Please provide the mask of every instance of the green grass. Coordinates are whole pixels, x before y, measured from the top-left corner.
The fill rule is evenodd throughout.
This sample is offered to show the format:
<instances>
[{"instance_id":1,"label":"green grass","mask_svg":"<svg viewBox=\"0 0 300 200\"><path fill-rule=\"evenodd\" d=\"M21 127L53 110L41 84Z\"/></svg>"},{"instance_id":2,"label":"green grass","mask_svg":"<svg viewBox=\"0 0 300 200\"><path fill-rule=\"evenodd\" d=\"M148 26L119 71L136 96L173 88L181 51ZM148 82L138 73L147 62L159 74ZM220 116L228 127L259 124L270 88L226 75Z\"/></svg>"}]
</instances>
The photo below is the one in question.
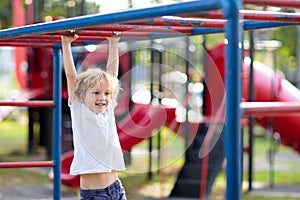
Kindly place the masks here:
<instances>
[{"instance_id":1,"label":"green grass","mask_svg":"<svg viewBox=\"0 0 300 200\"><path fill-rule=\"evenodd\" d=\"M274 181L275 185L300 185L300 171L295 168L294 170L282 171L275 171L274 174ZM266 171L258 171L260 172L255 172L255 176L254 177L255 181L260 182L264 182L268 183L268 182L270 178L270 172Z\"/></svg>"},{"instance_id":2,"label":"green grass","mask_svg":"<svg viewBox=\"0 0 300 200\"><path fill-rule=\"evenodd\" d=\"M31 159L35 159L34 156L26 154L27 129L27 126L19 124L16 120L5 120L0 122L0 162L18 161L22 161ZM33 170L17 169L0 169L0 187L7 187L12 185L16 186L25 184L26 185L33 185L41 183L49 183L49 179L44 175L40 173Z\"/></svg>"},{"instance_id":3,"label":"green grass","mask_svg":"<svg viewBox=\"0 0 300 200\"><path fill-rule=\"evenodd\" d=\"M23 185L29 186L38 185L53 184L49 181L48 177L43 174L33 170L17 169L1 169L0 172L0 184L1 188L10 187L15 186L13 187L20 186L25 186Z\"/></svg>"},{"instance_id":4,"label":"green grass","mask_svg":"<svg viewBox=\"0 0 300 200\"><path fill-rule=\"evenodd\" d=\"M0 122L0 156L6 155L9 154L21 152L25 152L26 146L26 144L27 126L18 124L18 122L14 121L9 121L5 120Z\"/></svg>"},{"instance_id":5,"label":"green grass","mask_svg":"<svg viewBox=\"0 0 300 200\"><path fill-rule=\"evenodd\" d=\"M243 195L242 199L245 200L271 200L269 199L276 200L297 200L300 198L294 197L282 196L278 197L274 196L266 196L254 195L250 194L247 194Z\"/></svg>"}]
</instances>

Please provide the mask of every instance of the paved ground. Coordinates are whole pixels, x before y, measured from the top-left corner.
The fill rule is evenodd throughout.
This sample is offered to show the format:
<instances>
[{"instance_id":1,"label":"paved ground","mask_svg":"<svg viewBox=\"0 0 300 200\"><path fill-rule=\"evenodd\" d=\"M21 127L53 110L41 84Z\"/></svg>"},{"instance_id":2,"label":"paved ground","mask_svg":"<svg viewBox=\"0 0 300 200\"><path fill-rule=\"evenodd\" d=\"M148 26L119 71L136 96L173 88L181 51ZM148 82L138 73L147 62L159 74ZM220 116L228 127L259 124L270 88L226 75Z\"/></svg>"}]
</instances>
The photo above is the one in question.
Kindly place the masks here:
<instances>
[{"instance_id":1,"label":"paved ground","mask_svg":"<svg viewBox=\"0 0 300 200\"><path fill-rule=\"evenodd\" d=\"M53 198L52 190L50 187L42 186L33 186L29 187L19 187L3 189L0 189L0 200L52 200ZM79 200L79 199L76 194L73 194L62 192L61 197L62 200ZM168 198L168 200L195 200L197 199L177 198ZM158 199L150 198L143 198L139 200L156 200Z\"/></svg>"},{"instance_id":2,"label":"paved ground","mask_svg":"<svg viewBox=\"0 0 300 200\"><path fill-rule=\"evenodd\" d=\"M257 189L253 190L250 194L264 196L268 197L269 196L270 198L275 196L278 197L284 197L299 198L300 200L300 186L299 185L295 186L280 186L268 187L264 187Z\"/></svg>"},{"instance_id":3,"label":"paved ground","mask_svg":"<svg viewBox=\"0 0 300 200\"><path fill-rule=\"evenodd\" d=\"M48 200L53 199L52 196L53 198L52 188L45 186L26 186L28 187L24 187L4 188L6 189L0 188L0 200ZM69 193L63 192L61 194L61 199L66 200L78 200L77 195L73 193Z\"/></svg>"}]
</instances>

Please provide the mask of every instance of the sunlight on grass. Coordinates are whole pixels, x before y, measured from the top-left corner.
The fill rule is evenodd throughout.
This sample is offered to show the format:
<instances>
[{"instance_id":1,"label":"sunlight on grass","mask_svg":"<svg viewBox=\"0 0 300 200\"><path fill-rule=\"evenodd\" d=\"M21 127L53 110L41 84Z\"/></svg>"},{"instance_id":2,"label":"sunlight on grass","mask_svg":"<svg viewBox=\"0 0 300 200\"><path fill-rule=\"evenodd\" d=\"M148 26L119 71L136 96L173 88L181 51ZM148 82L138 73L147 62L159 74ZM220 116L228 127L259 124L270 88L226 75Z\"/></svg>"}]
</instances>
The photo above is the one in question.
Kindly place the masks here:
<instances>
[{"instance_id":1,"label":"sunlight on grass","mask_svg":"<svg viewBox=\"0 0 300 200\"><path fill-rule=\"evenodd\" d=\"M0 122L0 155L8 154L12 153L25 152L26 148L27 127L28 126L19 124L17 121L11 121L5 120Z\"/></svg>"},{"instance_id":2,"label":"sunlight on grass","mask_svg":"<svg viewBox=\"0 0 300 200\"><path fill-rule=\"evenodd\" d=\"M52 184L48 177L44 174L42 174L34 170L22 169L1 169L0 172L0 184L2 188L6 187L10 187L13 185L14 187L19 186L25 185L28 186L33 185Z\"/></svg>"}]
</instances>

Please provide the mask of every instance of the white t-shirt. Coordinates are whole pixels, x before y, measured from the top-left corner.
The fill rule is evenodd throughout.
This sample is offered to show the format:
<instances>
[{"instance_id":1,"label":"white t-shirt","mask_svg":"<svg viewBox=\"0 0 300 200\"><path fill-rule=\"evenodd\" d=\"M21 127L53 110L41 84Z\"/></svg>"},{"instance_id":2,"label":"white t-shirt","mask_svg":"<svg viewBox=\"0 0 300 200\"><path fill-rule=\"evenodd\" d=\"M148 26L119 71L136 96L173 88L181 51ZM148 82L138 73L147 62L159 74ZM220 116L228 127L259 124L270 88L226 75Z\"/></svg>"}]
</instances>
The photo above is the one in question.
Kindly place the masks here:
<instances>
[{"instance_id":1,"label":"white t-shirt","mask_svg":"<svg viewBox=\"0 0 300 200\"><path fill-rule=\"evenodd\" d=\"M72 125L73 133L74 155L73 161L71 165L70 173L71 175L95 173L106 172L110 172L113 170L125 170L124 160L116 128L113 105L110 105L108 109L103 113L97 114L89 109L85 104L78 101L79 100L74 100L73 104L69 105L71 110Z\"/></svg>"}]
</instances>

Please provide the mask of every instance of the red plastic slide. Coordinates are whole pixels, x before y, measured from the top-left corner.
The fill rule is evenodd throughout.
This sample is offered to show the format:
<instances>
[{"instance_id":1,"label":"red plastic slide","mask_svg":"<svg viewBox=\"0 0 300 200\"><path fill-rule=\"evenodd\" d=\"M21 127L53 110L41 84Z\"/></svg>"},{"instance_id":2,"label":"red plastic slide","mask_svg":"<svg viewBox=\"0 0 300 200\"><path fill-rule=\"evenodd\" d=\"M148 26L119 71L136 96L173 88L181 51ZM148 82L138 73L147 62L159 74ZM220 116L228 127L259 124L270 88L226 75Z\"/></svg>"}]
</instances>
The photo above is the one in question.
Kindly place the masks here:
<instances>
[{"instance_id":1,"label":"red plastic slide","mask_svg":"<svg viewBox=\"0 0 300 200\"><path fill-rule=\"evenodd\" d=\"M121 121L117 123L117 130L119 134L120 143L123 151L128 151L135 145L145 139L149 138L152 134L153 130L158 129L164 125L169 124L175 117L175 108L168 108L158 105L154 106L150 104L147 105L143 104L134 104L132 111L128 114L126 118Z\"/></svg>"},{"instance_id":2,"label":"red plastic slide","mask_svg":"<svg viewBox=\"0 0 300 200\"><path fill-rule=\"evenodd\" d=\"M300 91L294 86L284 78L284 76L280 72L276 72L271 68L258 62L254 62L254 85L255 97L254 101L259 102L268 102L272 101L276 102L300 102ZM271 118L269 117L257 117L256 122L265 128L272 126L273 130L279 133L282 145L283 144L291 147L298 152L300 152L300 114L298 115L280 116ZM208 53L211 59L208 59L214 63L208 63L211 64L207 67L208 71L210 68L217 67L220 74L219 75L224 81L224 72L225 60L224 58L225 48L224 44L220 44L214 48L209 50ZM245 65L243 68L243 98L246 102L248 100L249 86L249 65Z\"/></svg>"},{"instance_id":3,"label":"red plastic slide","mask_svg":"<svg viewBox=\"0 0 300 200\"><path fill-rule=\"evenodd\" d=\"M283 102L300 102L300 91L283 77L280 73L276 72L271 68L264 65L260 63L254 63L254 81L255 101L260 102L272 101ZM295 150L300 153L300 113L298 114L282 116L277 116L272 118L266 117L256 118L257 123L261 125L266 128L269 127L273 128L274 131L279 133L281 142L283 144L291 147ZM248 100L248 94L246 88L248 88L248 84L249 80L248 76L249 72L249 67L244 67L244 75L243 79L244 89L244 98Z\"/></svg>"}]
</instances>

